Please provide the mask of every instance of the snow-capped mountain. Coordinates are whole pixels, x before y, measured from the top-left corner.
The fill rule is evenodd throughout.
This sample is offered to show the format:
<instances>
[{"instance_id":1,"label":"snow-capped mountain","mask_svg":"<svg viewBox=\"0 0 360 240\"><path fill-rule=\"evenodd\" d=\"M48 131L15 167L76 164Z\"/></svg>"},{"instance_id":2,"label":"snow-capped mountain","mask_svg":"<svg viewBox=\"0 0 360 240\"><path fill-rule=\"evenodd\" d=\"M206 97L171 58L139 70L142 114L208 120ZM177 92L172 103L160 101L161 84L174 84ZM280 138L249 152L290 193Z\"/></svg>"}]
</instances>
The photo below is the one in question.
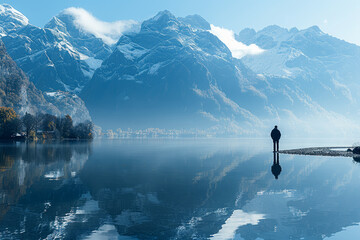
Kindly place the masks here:
<instances>
[{"instance_id":1,"label":"snow-capped mountain","mask_svg":"<svg viewBox=\"0 0 360 240\"><path fill-rule=\"evenodd\" d=\"M103 22L95 18L83 9L70 7L53 18L42 28L31 25L23 15L8 5L0 5L0 21L7 23L2 25L1 35L10 55L38 88L46 92L45 98L56 106L77 104L78 109L84 109L84 105L75 94L79 94L85 101L96 124L108 128L141 128L152 127L186 129L205 129L225 135L231 134L238 135L262 133L276 123L289 133L295 129L295 133L317 135L323 132L336 135L360 132L356 122L359 116L360 88L357 78L360 73L360 47L325 34L317 26L302 30L294 28L289 30L276 26L270 26L257 32L252 29L245 29L237 35L231 31L211 25L199 15L176 17L168 11L163 11L140 25L133 21ZM54 103L53 100L64 100L66 101ZM86 115L86 110L79 115Z\"/></svg>"},{"instance_id":2,"label":"snow-capped mountain","mask_svg":"<svg viewBox=\"0 0 360 240\"><path fill-rule=\"evenodd\" d=\"M0 40L0 90L1 94L0 99L0 105L14 108L19 114L42 112L47 112L58 115L60 113L58 109L51 104L48 103L44 98L42 94L28 79L24 73L16 64L7 53L4 45Z\"/></svg>"},{"instance_id":3,"label":"snow-capped mountain","mask_svg":"<svg viewBox=\"0 0 360 240\"><path fill-rule=\"evenodd\" d=\"M68 8L50 20L50 22L45 25L45 29L50 29L56 32L57 35L65 39L77 53L81 64L80 66L84 76L88 80L91 78L95 70L101 66L102 61L108 57L111 54L113 46L124 32L131 31L136 31L138 23L134 21L120 21L112 23L103 22L96 19L83 9L75 8Z\"/></svg>"},{"instance_id":4,"label":"snow-capped mountain","mask_svg":"<svg viewBox=\"0 0 360 240\"><path fill-rule=\"evenodd\" d=\"M154 17L142 23L140 32L122 36L118 42L114 51L103 63L82 93L84 99L94 120L108 126L155 127L182 128L196 127L198 128L209 127L219 122L226 121L231 122L236 121L253 125L261 125L261 120L248 110L252 105L263 101L256 86L264 86L264 81L254 74L248 73L246 68L236 59L232 58L230 51L219 39L208 31L209 27L205 20L198 16L184 18L177 18L168 11L164 11L159 13ZM247 80L244 75L251 78L252 88L247 88ZM245 131L239 126L239 131Z\"/></svg>"},{"instance_id":5,"label":"snow-capped mountain","mask_svg":"<svg viewBox=\"0 0 360 240\"><path fill-rule=\"evenodd\" d=\"M75 23L76 20L74 15L66 10L54 17L45 25L45 28L54 30L60 36L67 40L78 52L83 54L83 55L97 59L102 60L109 56L112 50L110 46L104 43L104 41L100 38L95 38L91 33L84 31L79 27Z\"/></svg>"},{"instance_id":6,"label":"snow-capped mountain","mask_svg":"<svg viewBox=\"0 0 360 240\"><path fill-rule=\"evenodd\" d=\"M1 4L0 7L0 36L4 36L16 31L17 30L27 25L28 25L28 19L22 14L11 6L7 4Z\"/></svg>"},{"instance_id":7,"label":"snow-capped mountain","mask_svg":"<svg viewBox=\"0 0 360 240\"><path fill-rule=\"evenodd\" d=\"M48 113L59 116L68 114L72 116L74 122L82 122L86 120L91 120L89 113L83 101L75 95L71 95L67 93L46 93L44 98L43 93L35 87L33 83L29 81L29 80L25 74L16 64L7 53L4 45L0 40L0 106L12 107L20 115L27 113L35 114L38 113Z\"/></svg>"},{"instance_id":8,"label":"snow-capped mountain","mask_svg":"<svg viewBox=\"0 0 360 240\"><path fill-rule=\"evenodd\" d=\"M44 91L64 90L65 91L75 91L81 88L87 80L82 71L81 67L80 56L76 50L61 36L56 34L56 32L50 29L42 29L29 24L20 29L13 34L2 37L2 39L10 55L21 68L23 69L35 86Z\"/></svg>"},{"instance_id":9,"label":"snow-capped mountain","mask_svg":"<svg viewBox=\"0 0 360 240\"><path fill-rule=\"evenodd\" d=\"M242 60L247 66L257 73L265 75L269 78L276 78L280 77L296 81L298 87L302 89L314 100L326 109L330 109L347 114L354 114L354 109L360 101L360 84L358 80L360 73L360 47L354 44L351 44L324 33L316 26L301 30L294 28L289 30L278 26L269 26L257 32L251 29L246 29L240 32L238 36L238 40L248 44L254 43L266 50L263 54L251 56L245 56Z\"/></svg>"},{"instance_id":10,"label":"snow-capped mountain","mask_svg":"<svg viewBox=\"0 0 360 240\"><path fill-rule=\"evenodd\" d=\"M359 61L359 47L322 33L319 28L315 27L300 31L296 29L287 30L276 26L271 26L257 33L250 29L242 31L236 38L242 44L254 46L262 50L256 55L249 54L240 59L235 59L227 46L212 34L208 23L198 15L178 19L166 10L152 18L143 22L139 33L128 34L121 37L114 51L96 72L82 94L95 120L106 126L156 127L160 126L172 128L205 127L212 126L230 132L243 134L250 130L255 132L274 122L280 123L289 132L293 130L300 134L309 134L317 135L324 131L330 134L329 128L333 130L332 134L347 134L360 130L355 121L358 111L350 116L356 102L348 88L359 89L354 77L358 70L351 71ZM100 100L97 96L104 96ZM347 62L341 63L346 58Z\"/></svg>"},{"instance_id":11,"label":"snow-capped mountain","mask_svg":"<svg viewBox=\"0 0 360 240\"><path fill-rule=\"evenodd\" d=\"M0 22L7 22L4 28L2 39L7 48L10 55L27 74L36 87L44 91L54 91L58 90L79 93L84 86L90 79L95 71L101 64L104 59L110 55L111 51L111 37L117 40L122 31L133 29L132 27L136 26L136 22L130 22L113 24L100 22L95 20L86 24L91 24L100 29L88 29L81 16L88 13L81 9L66 9L56 17L52 18L48 24L41 28L28 24L27 18L14 9L7 5L2 5L2 10L3 14L0 14ZM117 33L109 36L100 30L107 27L109 32L117 30ZM15 24L16 27L11 27Z\"/></svg>"}]
</instances>

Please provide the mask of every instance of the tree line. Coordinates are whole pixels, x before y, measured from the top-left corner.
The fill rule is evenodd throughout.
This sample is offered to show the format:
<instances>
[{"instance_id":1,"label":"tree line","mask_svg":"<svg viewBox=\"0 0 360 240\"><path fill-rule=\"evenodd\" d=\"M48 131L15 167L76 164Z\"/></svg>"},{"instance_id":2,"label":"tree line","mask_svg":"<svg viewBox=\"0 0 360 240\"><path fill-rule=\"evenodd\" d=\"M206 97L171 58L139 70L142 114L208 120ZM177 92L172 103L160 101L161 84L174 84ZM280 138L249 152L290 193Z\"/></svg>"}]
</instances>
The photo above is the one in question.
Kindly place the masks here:
<instances>
[{"instance_id":1,"label":"tree line","mask_svg":"<svg viewBox=\"0 0 360 240\"><path fill-rule=\"evenodd\" d=\"M49 114L40 114L34 115L27 113L20 118L13 108L6 107L0 107L0 138L3 139L22 138L33 139L59 139L63 138L74 139L93 139L93 125L91 121L85 121L74 126L71 116L67 115L64 117L59 117Z\"/></svg>"}]
</instances>

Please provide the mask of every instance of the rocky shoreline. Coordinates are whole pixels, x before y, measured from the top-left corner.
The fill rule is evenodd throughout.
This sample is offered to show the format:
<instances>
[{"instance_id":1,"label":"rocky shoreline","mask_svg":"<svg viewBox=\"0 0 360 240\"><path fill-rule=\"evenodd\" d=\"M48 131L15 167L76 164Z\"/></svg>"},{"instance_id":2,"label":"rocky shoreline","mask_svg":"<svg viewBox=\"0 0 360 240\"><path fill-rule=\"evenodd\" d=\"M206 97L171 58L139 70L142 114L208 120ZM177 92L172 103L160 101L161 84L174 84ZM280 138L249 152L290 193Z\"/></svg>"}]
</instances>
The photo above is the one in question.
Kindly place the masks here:
<instances>
[{"instance_id":1,"label":"rocky shoreline","mask_svg":"<svg viewBox=\"0 0 360 240\"><path fill-rule=\"evenodd\" d=\"M321 147L305 148L286 150L282 150L278 153L285 154L308 155L323 156L345 157L347 157L360 158L360 154L354 154L353 151L354 147L350 147L348 146L346 147Z\"/></svg>"}]
</instances>

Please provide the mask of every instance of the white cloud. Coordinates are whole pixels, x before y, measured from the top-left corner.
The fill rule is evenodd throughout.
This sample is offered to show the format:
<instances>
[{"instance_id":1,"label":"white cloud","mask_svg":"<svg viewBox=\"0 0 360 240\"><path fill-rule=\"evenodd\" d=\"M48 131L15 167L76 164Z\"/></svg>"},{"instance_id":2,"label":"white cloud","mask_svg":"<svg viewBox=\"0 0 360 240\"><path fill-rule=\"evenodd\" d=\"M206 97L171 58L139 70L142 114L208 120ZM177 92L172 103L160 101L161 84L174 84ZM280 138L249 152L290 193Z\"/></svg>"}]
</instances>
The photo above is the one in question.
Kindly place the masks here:
<instances>
[{"instance_id":1,"label":"white cloud","mask_svg":"<svg viewBox=\"0 0 360 240\"><path fill-rule=\"evenodd\" d=\"M80 8L71 7L64 10L64 14L68 14L74 17L74 24L80 29L85 32L90 33L97 37L102 39L106 44L110 45L115 44L122 34L126 32L133 31L137 30L139 26L138 22L131 20L127 20L111 22L104 22L96 18L84 9Z\"/></svg>"},{"instance_id":2,"label":"white cloud","mask_svg":"<svg viewBox=\"0 0 360 240\"><path fill-rule=\"evenodd\" d=\"M217 27L211 24L211 28L210 32L219 38L229 49L232 53L233 57L236 58L240 59L245 56L248 55L255 55L260 54L264 52L264 50L254 44L248 45L243 44L243 43L236 40L235 37L234 32L231 30L219 27Z\"/></svg>"}]
</instances>

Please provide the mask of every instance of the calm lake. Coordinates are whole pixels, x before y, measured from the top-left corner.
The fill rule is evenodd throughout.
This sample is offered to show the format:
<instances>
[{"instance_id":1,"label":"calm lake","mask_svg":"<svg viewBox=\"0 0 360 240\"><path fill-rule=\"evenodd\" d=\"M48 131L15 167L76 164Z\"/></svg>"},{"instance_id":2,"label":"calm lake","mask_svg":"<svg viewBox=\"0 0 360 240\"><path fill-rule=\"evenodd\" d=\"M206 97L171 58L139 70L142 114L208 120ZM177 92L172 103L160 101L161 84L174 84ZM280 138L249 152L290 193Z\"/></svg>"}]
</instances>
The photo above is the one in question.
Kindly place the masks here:
<instances>
[{"instance_id":1,"label":"calm lake","mask_svg":"<svg viewBox=\"0 0 360 240\"><path fill-rule=\"evenodd\" d=\"M350 158L284 155L280 155L278 167L273 169L274 159L271 139L247 140L218 140L108 140L88 142L34 143L0 143L0 239L213 239L356 239L360 234L360 165ZM327 146L323 141L308 143L300 140L280 144L280 149L313 146ZM279 174L276 180L271 169Z\"/></svg>"}]
</instances>

